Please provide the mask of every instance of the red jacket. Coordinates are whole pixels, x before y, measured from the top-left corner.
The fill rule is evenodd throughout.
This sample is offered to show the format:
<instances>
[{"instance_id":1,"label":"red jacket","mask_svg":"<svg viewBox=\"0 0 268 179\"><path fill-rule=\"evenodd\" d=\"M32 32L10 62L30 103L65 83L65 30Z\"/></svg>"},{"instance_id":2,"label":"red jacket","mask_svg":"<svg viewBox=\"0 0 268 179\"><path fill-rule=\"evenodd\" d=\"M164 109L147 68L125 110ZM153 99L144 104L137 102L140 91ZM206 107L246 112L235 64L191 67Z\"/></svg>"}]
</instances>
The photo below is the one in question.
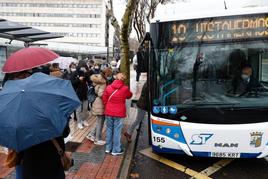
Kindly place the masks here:
<instances>
[{"instance_id":1,"label":"red jacket","mask_svg":"<svg viewBox=\"0 0 268 179\"><path fill-rule=\"evenodd\" d=\"M120 80L115 80L111 85L107 86L102 97L103 99L103 103L105 107L105 115L115 117L121 118L125 118L126 116L126 99L130 99L132 96L132 94L128 87L124 85L124 82ZM117 90L117 89L119 90L115 92L113 96L111 96L114 91ZM110 101L109 99L110 96Z\"/></svg>"}]
</instances>

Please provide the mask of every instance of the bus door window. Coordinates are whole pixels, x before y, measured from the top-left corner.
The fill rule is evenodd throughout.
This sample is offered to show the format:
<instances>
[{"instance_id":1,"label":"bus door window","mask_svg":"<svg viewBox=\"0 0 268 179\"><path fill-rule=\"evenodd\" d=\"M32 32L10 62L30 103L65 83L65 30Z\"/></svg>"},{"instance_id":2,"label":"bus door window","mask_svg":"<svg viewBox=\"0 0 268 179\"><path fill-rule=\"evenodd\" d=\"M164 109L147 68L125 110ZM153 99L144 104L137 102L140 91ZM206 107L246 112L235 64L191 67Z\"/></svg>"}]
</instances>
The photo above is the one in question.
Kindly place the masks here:
<instances>
[{"instance_id":1,"label":"bus door window","mask_svg":"<svg viewBox=\"0 0 268 179\"><path fill-rule=\"evenodd\" d=\"M261 56L260 49L255 49L249 48L248 51L248 58L253 71L253 74L252 74L254 78L259 80L260 82L261 78L260 79L261 72L260 74L261 68Z\"/></svg>"},{"instance_id":2,"label":"bus door window","mask_svg":"<svg viewBox=\"0 0 268 179\"><path fill-rule=\"evenodd\" d=\"M268 82L268 51L266 50L267 51L261 54L261 70L260 74L261 74L260 80L263 82Z\"/></svg>"}]
</instances>

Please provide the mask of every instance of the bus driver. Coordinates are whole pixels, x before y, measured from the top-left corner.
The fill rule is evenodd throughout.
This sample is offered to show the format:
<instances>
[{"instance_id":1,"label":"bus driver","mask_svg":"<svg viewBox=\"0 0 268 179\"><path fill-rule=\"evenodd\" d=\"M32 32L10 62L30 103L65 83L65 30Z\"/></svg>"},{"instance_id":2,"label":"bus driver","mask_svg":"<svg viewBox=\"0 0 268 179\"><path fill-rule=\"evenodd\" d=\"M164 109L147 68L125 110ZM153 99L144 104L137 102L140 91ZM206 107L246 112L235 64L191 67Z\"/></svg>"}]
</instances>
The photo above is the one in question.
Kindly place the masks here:
<instances>
[{"instance_id":1,"label":"bus driver","mask_svg":"<svg viewBox=\"0 0 268 179\"><path fill-rule=\"evenodd\" d=\"M262 87L262 86L258 81L257 79L252 76L253 71L251 66L249 65L244 65L242 68L241 74L240 76L235 78L232 82L232 86L233 88L232 90L233 94L239 94L239 96L242 96L246 94L247 93Z\"/></svg>"}]
</instances>

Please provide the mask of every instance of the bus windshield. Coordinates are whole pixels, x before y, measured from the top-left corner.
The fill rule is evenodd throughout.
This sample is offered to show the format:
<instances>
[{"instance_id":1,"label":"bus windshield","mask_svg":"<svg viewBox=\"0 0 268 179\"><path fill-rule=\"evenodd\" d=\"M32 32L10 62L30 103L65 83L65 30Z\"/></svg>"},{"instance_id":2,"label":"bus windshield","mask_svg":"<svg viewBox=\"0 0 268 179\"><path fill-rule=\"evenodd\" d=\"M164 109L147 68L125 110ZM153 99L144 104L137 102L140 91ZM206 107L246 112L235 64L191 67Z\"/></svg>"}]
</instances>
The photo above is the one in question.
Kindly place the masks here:
<instances>
[{"instance_id":1,"label":"bus windshield","mask_svg":"<svg viewBox=\"0 0 268 179\"><path fill-rule=\"evenodd\" d=\"M154 105L167 106L176 106L177 108L196 107L207 107L209 106L239 108L261 108L268 107L268 40L253 41L229 43L222 43L181 46L165 49L153 49L151 53L154 65L154 69L152 73L155 88L153 90L153 101Z\"/></svg>"}]
</instances>

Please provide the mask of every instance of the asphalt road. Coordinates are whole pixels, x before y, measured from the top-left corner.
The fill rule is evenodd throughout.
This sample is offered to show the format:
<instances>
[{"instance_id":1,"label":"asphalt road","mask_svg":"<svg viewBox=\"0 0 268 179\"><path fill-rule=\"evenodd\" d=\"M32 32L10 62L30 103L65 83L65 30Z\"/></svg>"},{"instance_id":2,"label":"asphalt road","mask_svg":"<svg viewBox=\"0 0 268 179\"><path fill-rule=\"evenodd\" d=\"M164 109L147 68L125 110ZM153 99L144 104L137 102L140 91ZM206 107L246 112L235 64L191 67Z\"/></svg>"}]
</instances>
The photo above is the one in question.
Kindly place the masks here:
<instances>
[{"instance_id":1,"label":"asphalt road","mask_svg":"<svg viewBox=\"0 0 268 179\"><path fill-rule=\"evenodd\" d=\"M147 121L144 120L141 126L138 138L136 151L135 152L131 167L131 170L129 178L154 179L162 179L187 178L191 178L192 176L172 167L168 166L161 161L158 161L142 154L140 152L145 149L150 149L148 142L148 128ZM230 162L224 167L220 166L220 169L208 176L211 178L215 178L220 179L224 178L233 179L268 179L268 159L242 159L226 160ZM168 160L174 163L185 167L199 173L204 170L216 163L224 160L217 158L202 158L190 157L182 155L177 155L157 154L158 156Z\"/></svg>"}]
</instances>

